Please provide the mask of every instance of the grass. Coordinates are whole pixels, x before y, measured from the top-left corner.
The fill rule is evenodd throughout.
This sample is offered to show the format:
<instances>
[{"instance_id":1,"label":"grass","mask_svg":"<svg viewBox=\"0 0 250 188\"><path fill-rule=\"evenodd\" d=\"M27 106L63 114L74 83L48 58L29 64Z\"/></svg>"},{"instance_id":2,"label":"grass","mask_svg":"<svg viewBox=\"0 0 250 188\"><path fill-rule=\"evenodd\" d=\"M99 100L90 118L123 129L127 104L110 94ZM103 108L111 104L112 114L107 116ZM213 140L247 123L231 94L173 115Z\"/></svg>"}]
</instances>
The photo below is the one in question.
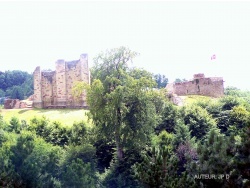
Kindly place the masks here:
<instances>
[{"instance_id":1,"label":"grass","mask_svg":"<svg viewBox=\"0 0 250 188\"><path fill-rule=\"evenodd\" d=\"M62 123L62 125L69 126L71 126L74 122L85 121L88 119L86 115L87 110L79 109L2 109L1 108L0 113L3 117L4 120L8 122L13 116L17 117L20 120L25 120L28 122L34 117L40 117L44 116L50 120L51 121L58 121Z\"/></svg>"},{"instance_id":2,"label":"grass","mask_svg":"<svg viewBox=\"0 0 250 188\"><path fill-rule=\"evenodd\" d=\"M189 95L187 96L179 96L184 100L184 104L186 105L191 104L198 101L203 100L204 100L208 101L212 99L213 100L217 98L213 98L208 96L194 95Z\"/></svg>"}]
</instances>

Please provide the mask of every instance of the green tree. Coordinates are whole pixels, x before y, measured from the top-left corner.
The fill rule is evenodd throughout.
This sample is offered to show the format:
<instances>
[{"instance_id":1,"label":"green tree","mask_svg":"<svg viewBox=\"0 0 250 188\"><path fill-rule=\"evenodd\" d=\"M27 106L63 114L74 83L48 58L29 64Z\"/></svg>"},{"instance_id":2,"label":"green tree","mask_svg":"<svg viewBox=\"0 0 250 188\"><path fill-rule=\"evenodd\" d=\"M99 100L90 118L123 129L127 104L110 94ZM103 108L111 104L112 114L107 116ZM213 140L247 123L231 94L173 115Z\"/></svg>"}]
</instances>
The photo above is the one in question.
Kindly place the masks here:
<instances>
[{"instance_id":1,"label":"green tree","mask_svg":"<svg viewBox=\"0 0 250 188\"><path fill-rule=\"evenodd\" d=\"M11 158L13 155L12 151L11 153L11 147L16 144L15 143L16 138L16 134L6 132L0 129L1 138L0 141L0 164L0 187L11 187L9 186L13 185L13 178L15 174L15 171L14 166L11 160Z\"/></svg>"},{"instance_id":2,"label":"green tree","mask_svg":"<svg viewBox=\"0 0 250 188\"><path fill-rule=\"evenodd\" d=\"M241 105L240 104L240 99L238 97L232 96L226 96L222 98L221 98L219 102L220 102L222 106L222 110L231 110L233 107Z\"/></svg>"},{"instance_id":3,"label":"green tree","mask_svg":"<svg viewBox=\"0 0 250 188\"><path fill-rule=\"evenodd\" d=\"M89 163L85 163L81 160L77 158L78 159L74 160L70 163L65 166L64 171L62 175L62 183L63 187L82 187L95 188L96 186L96 181L94 177L93 179L93 174L89 173L91 172L91 168Z\"/></svg>"},{"instance_id":4,"label":"green tree","mask_svg":"<svg viewBox=\"0 0 250 188\"><path fill-rule=\"evenodd\" d=\"M197 149L198 157L198 161L192 161L191 166L188 171L191 176L200 184L201 184L205 187L229 187L229 182L228 178L226 175L230 176L232 171L236 167L233 158L236 152L235 143L234 137L227 137L224 135L219 133L219 129L213 127L208 133L208 135L203 144L199 143ZM210 179L196 177L202 174L216 175L216 178L208 178ZM224 175L224 178L218 178L219 175Z\"/></svg>"},{"instance_id":5,"label":"green tree","mask_svg":"<svg viewBox=\"0 0 250 188\"><path fill-rule=\"evenodd\" d=\"M143 77L136 79L129 75L129 71L128 62L138 54L124 47L119 48L110 50L97 56L94 60L95 65L92 70L96 78L91 85L87 95L87 101L90 107L89 108L92 119L95 124L100 127L102 133L114 139L116 146L117 158L119 161L124 159L124 150L125 150L134 146L141 147L146 143L149 134L153 129L155 117L155 108L151 98L152 88L155 84L154 80Z\"/></svg>"},{"instance_id":6,"label":"green tree","mask_svg":"<svg viewBox=\"0 0 250 188\"><path fill-rule=\"evenodd\" d=\"M236 135L243 131L245 127L249 124L250 120L250 112L246 110L243 106L235 106L237 107L232 107L234 108L230 111L229 118L229 122L230 126L229 127L229 131L231 131Z\"/></svg>"},{"instance_id":7,"label":"green tree","mask_svg":"<svg viewBox=\"0 0 250 188\"><path fill-rule=\"evenodd\" d=\"M5 96L5 92L1 89L0 90L0 98L4 97Z\"/></svg>"},{"instance_id":8,"label":"green tree","mask_svg":"<svg viewBox=\"0 0 250 188\"><path fill-rule=\"evenodd\" d=\"M143 158L142 163L136 163L133 167L135 173L135 177L142 183L143 187L154 187L165 188L172 187L170 188L179 187L195 187L194 181L189 179L184 175L178 175L178 159L173 150L174 135L170 134L165 131L162 131L159 136L154 136L152 141L153 143L152 149L150 149L146 152L142 154Z\"/></svg>"},{"instance_id":9,"label":"green tree","mask_svg":"<svg viewBox=\"0 0 250 188\"><path fill-rule=\"evenodd\" d=\"M82 122L74 122L72 127L71 130L71 134L69 140L71 144L75 145L79 145L83 143L88 139L86 139L87 135L87 126L85 122L81 121Z\"/></svg>"},{"instance_id":10,"label":"green tree","mask_svg":"<svg viewBox=\"0 0 250 188\"><path fill-rule=\"evenodd\" d=\"M153 74L141 68L137 68L133 67L135 68L131 68L128 70L128 74L135 79L139 79L143 77L147 78L147 79L151 80L153 76Z\"/></svg>"},{"instance_id":11,"label":"green tree","mask_svg":"<svg viewBox=\"0 0 250 188\"><path fill-rule=\"evenodd\" d=\"M176 125L179 118L179 114L177 108L170 102L165 102L164 105L163 110L161 112L161 120L159 124L156 128L156 132L159 133L160 131L165 130L170 133L173 133Z\"/></svg>"},{"instance_id":12,"label":"green tree","mask_svg":"<svg viewBox=\"0 0 250 188\"><path fill-rule=\"evenodd\" d=\"M47 143L42 139L35 136L32 132L26 131L21 131L20 134L4 132L4 141L1 145L0 150L0 186L7 187L55 187L59 183L57 179L58 174L59 170L59 160L64 155L61 148Z\"/></svg>"},{"instance_id":13,"label":"green tree","mask_svg":"<svg viewBox=\"0 0 250 188\"><path fill-rule=\"evenodd\" d=\"M91 145L86 143L81 145L75 146L71 145L67 147L66 148L66 154L62 164L60 172L61 172L60 178L62 182L63 187L95 187L97 179L96 174L95 176L96 171L95 164L95 152L96 154L95 148Z\"/></svg>"},{"instance_id":14,"label":"green tree","mask_svg":"<svg viewBox=\"0 0 250 188\"><path fill-rule=\"evenodd\" d=\"M76 81L78 82L74 82L72 89L72 95L75 100L78 101L80 100L80 98L85 90L88 86L89 85L84 82Z\"/></svg>"},{"instance_id":15,"label":"green tree","mask_svg":"<svg viewBox=\"0 0 250 188\"><path fill-rule=\"evenodd\" d=\"M20 123L18 118L14 117L12 117L9 124L10 124L8 127L8 129L10 132L13 131L17 133L20 133L21 129L21 123Z\"/></svg>"},{"instance_id":16,"label":"green tree","mask_svg":"<svg viewBox=\"0 0 250 188\"><path fill-rule=\"evenodd\" d=\"M24 94L23 90L21 86L14 86L12 87L7 89L6 91L6 95L9 96L10 96L11 99L18 99L23 100L24 98Z\"/></svg>"},{"instance_id":17,"label":"green tree","mask_svg":"<svg viewBox=\"0 0 250 188\"><path fill-rule=\"evenodd\" d=\"M165 75L157 74L156 74L155 73L154 78L157 84L157 88L165 88L168 83L168 77L167 79Z\"/></svg>"},{"instance_id":18,"label":"green tree","mask_svg":"<svg viewBox=\"0 0 250 188\"><path fill-rule=\"evenodd\" d=\"M174 82L174 83L178 83L188 81L185 79L176 78Z\"/></svg>"},{"instance_id":19,"label":"green tree","mask_svg":"<svg viewBox=\"0 0 250 188\"><path fill-rule=\"evenodd\" d=\"M50 123L50 121L44 116L41 118L37 118L35 117L31 119L31 122L29 128L28 126L28 130L33 131L38 135L42 137L45 141L50 143L54 145L63 146L67 145L69 142L69 138L71 133L70 129L64 126L59 122L55 121Z\"/></svg>"},{"instance_id":20,"label":"green tree","mask_svg":"<svg viewBox=\"0 0 250 188\"><path fill-rule=\"evenodd\" d=\"M238 151L235 158L237 164L237 168L238 172L236 176L236 179L241 179L240 185L243 187L247 187L246 188L250 186L250 146L250 120L247 125L243 130L241 133L241 143L238 148Z\"/></svg>"},{"instance_id":21,"label":"green tree","mask_svg":"<svg viewBox=\"0 0 250 188\"><path fill-rule=\"evenodd\" d=\"M183 107L183 109L181 111L181 115L184 119L184 123L188 126L191 132L191 136L194 137L194 136L198 139L204 139L205 136L207 132L209 132L210 129L216 127L216 123L210 114L204 109L200 107L195 105L190 105L192 106Z\"/></svg>"},{"instance_id":22,"label":"green tree","mask_svg":"<svg viewBox=\"0 0 250 188\"><path fill-rule=\"evenodd\" d=\"M171 187L175 187L177 180L176 171L177 173L177 158L169 152L170 152L166 147L158 148L153 147L151 151L150 150L150 155L145 154L143 157L143 162L139 164L138 162L134 167L135 171L135 177L138 178L144 187L156 187L163 188Z\"/></svg>"},{"instance_id":23,"label":"green tree","mask_svg":"<svg viewBox=\"0 0 250 188\"><path fill-rule=\"evenodd\" d=\"M0 90L4 91L6 96L10 97L14 99L22 99L31 95L32 93L33 95L33 78L32 74L29 74L26 72L21 71L17 70L12 70L14 71L10 71L0 72Z\"/></svg>"}]
</instances>

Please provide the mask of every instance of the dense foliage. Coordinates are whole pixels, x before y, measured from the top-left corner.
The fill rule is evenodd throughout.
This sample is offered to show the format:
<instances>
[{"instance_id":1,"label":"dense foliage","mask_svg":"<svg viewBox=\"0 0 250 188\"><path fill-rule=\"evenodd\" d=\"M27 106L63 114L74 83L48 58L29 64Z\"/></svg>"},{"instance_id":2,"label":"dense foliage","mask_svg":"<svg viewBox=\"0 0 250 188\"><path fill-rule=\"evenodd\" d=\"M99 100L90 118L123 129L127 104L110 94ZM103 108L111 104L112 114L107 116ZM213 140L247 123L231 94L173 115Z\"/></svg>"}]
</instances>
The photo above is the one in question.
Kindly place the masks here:
<instances>
[{"instance_id":1,"label":"dense foliage","mask_svg":"<svg viewBox=\"0 0 250 188\"><path fill-rule=\"evenodd\" d=\"M39 118L34 117L28 122L14 117L7 123L0 115L0 187L80 187L89 188L96 187L119 188L184 187L250 187L250 93L233 88L226 88L224 97L217 99L202 99L184 106L175 106L166 98L164 89L154 89L158 86L152 74L142 69L130 68L127 63L138 54L122 47L101 53L95 60L95 65L92 70L92 82L90 86L80 83L75 84L73 91L77 97L84 88L87 92L87 99L90 107L88 116L92 119L88 122L76 122L69 128L58 122L52 122L45 117Z\"/></svg>"},{"instance_id":2,"label":"dense foliage","mask_svg":"<svg viewBox=\"0 0 250 188\"><path fill-rule=\"evenodd\" d=\"M10 71L0 72L0 104L3 104L4 98L6 97L14 99L19 99L21 100L28 97L33 94L33 76L30 74L29 73L17 70L12 70L14 71Z\"/></svg>"}]
</instances>

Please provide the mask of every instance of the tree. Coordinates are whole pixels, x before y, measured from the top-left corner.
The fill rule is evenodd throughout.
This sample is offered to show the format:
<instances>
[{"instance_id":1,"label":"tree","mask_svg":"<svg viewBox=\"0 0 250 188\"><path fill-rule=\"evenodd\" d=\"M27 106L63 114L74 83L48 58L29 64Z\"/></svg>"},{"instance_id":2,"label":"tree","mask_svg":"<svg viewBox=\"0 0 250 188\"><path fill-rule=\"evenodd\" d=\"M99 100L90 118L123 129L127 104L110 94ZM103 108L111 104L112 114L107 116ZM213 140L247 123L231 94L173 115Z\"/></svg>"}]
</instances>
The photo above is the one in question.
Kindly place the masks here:
<instances>
[{"instance_id":1,"label":"tree","mask_svg":"<svg viewBox=\"0 0 250 188\"><path fill-rule=\"evenodd\" d=\"M64 187L95 187L96 182L95 167L95 153L96 153L95 149L92 145L88 144L83 144L81 145L75 146L71 145L67 147L66 148L66 155L63 161L60 172L61 172L60 178Z\"/></svg>"},{"instance_id":2,"label":"tree","mask_svg":"<svg viewBox=\"0 0 250 188\"><path fill-rule=\"evenodd\" d=\"M4 101L5 93L1 88L0 90L0 105L4 104Z\"/></svg>"},{"instance_id":3,"label":"tree","mask_svg":"<svg viewBox=\"0 0 250 188\"><path fill-rule=\"evenodd\" d=\"M143 159L141 163L136 163L133 167L135 173L135 177L142 183L143 187L157 187L161 188L186 187L195 187L194 181L189 179L184 175L177 175L178 169L178 157L174 154L173 149L174 135L166 132L167 131L162 131L159 136L154 136L152 141L154 145L146 153L142 153Z\"/></svg>"},{"instance_id":4,"label":"tree","mask_svg":"<svg viewBox=\"0 0 250 188\"><path fill-rule=\"evenodd\" d=\"M156 74L155 73L154 78L157 84L157 88L165 88L168 83L168 77L167 79L165 75L157 74Z\"/></svg>"},{"instance_id":5,"label":"tree","mask_svg":"<svg viewBox=\"0 0 250 188\"><path fill-rule=\"evenodd\" d=\"M5 92L1 89L0 90L0 98L5 96Z\"/></svg>"},{"instance_id":6,"label":"tree","mask_svg":"<svg viewBox=\"0 0 250 188\"><path fill-rule=\"evenodd\" d=\"M21 125L18 118L14 117L12 117L10 121L10 125L8 126L9 132L13 132L11 131L18 133L20 133L21 129Z\"/></svg>"},{"instance_id":7,"label":"tree","mask_svg":"<svg viewBox=\"0 0 250 188\"><path fill-rule=\"evenodd\" d=\"M135 170L135 176L137 177L144 187L174 187L175 184L176 186L177 178L176 174L177 170L177 158L169 152L170 152L166 147L158 148L153 147L151 151L150 150L150 155L144 155L144 158L142 163L141 164L137 163L134 168Z\"/></svg>"},{"instance_id":8,"label":"tree","mask_svg":"<svg viewBox=\"0 0 250 188\"><path fill-rule=\"evenodd\" d=\"M185 79L176 78L174 82L174 83L178 83L188 81Z\"/></svg>"},{"instance_id":9,"label":"tree","mask_svg":"<svg viewBox=\"0 0 250 188\"><path fill-rule=\"evenodd\" d=\"M81 121L82 122L74 122L72 127L71 130L71 135L69 139L70 143L70 144L75 145L79 145L84 143L84 141L88 140L86 139L87 135L87 126L85 122Z\"/></svg>"},{"instance_id":10,"label":"tree","mask_svg":"<svg viewBox=\"0 0 250 188\"><path fill-rule=\"evenodd\" d=\"M162 117L160 122L158 126L157 124L156 131L157 133L163 130L165 130L170 133L174 132L175 127L177 123L177 120L179 115L176 107L170 102L165 102L163 109L161 112L162 113Z\"/></svg>"},{"instance_id":11,"label":"tree","mask_svg":"<svg viewBox=\"0 0 250 188\"><path fill-rule=\"evenodd\" d=\"M207 132L209 132L210 129L216 126L216 123L209 113L204 109L198 106L192 105L191 106L183 107L183 109L181 111L181 115L184 119L184 123L188 126L191 132L191 136L194 137L194 136L198 139L204 139L205 136Z\"/></svg>"},{"instance_id":12,"label":"tree","mask_svg":"<svg viewBox=\"0 0 250 188\"><path fill-rule=\"evenodd\" d=\"M95 184L96 180L93 176L95 175L91 172L91 168L89 163L85 163L81 160L77 158L77 159L72 161L71 163L67 164L65 168L64 169L62 177L62 183L64 187L82 187L95 188L96 182Z\"/></svg>"},{"instance_id":13,"label":"tree","mask_svg":"<svg viewBox=\"0 0 250 188\"><path fill-rule=\"evenodd\" d=\"M147 79L151 80L153 76L153 74L143 69L139 68L132 68L128 70L128 74L135 79L139 79L143 77L147 78Z\"/></svg>"},{"instance_id":14,"label":"tree","mask_svg":"<svg viewBox=\"0 0 250 188\"><path fill-rule=\"evenodd\" d=\"M9 95L11 99L18 99L23 100L24 98L24 94L21 86L14 86L12 87L7 89L6 92L6 94L8 97Z\"/></svg>"},{"instance_id":15,"label":"tree","mask_svg":"<svg viewBox=\"0 0 250 188\"><path fill-rule=\"evenodd\" d=\"M238 178L239 176L242 180L244 186L241 187L249 187L250 185L250 146L250 120L248 120L248 124L243 130L241 133L241 143L238 149L238 151L235 159L237 163L237 170L239 171Z\"/></svg>"},{"instance_id":16,"label":"tree","mask_svg":"<svg viewBox=\"0 0 250 188\"><path fill-rule=\"evenodd\" d=\"M135 146L139 148L146 144L150 132L152 132L155 121L155 107L151 97L153 92L152 88L155 84L154 80L143 77L137 79L129 75L129 68L128 63L138 54L124 47L109 50L101 54L94 59L95 64L92 71L96 78L91 85L87 92L87 102L89 105L90 114L94 123L100 128L103 134L114 139L116 146L116 153L118 161L124 160L124 150Z\"/></svg>"},{"instance_id":17,"label":"tree","mask_svg":"<svg viewBox=\"0 0 250 188\"><path fill-rule=\"evenodd\" d=\"M85 91L89 86L87 83L81 81L77 81L73 83L72 91L72 95L75 101L79 102L80 100L81 102L81 97Z\"/></svg>"},{"instance_id":18,"label":"tree","mask_svg":"<svg viewBox=\"0 0 250 188\"><path fill-rule=\"evenodd\" d=\"M188 171L190 175L194 177L194 179L205 187L229 187L229 176L234 168L235 168L235 164L233 160L236 150L234 137L227 137L224 135L219 133L219 129L213 127L207 134L207 136L202 145L199 141L197 149L198 157L198 161L192 161L191 166ZM216 178L202 178L196 177L202 174L207 174L216 176ZM225 177L219 178L220 175L224 175Z\"/></svg>"},{"instance_id":19,"label":"tree","mask_svg":"<svg viewBox=\"0 0 250 188\"><path fill-rule=\"evenodd\" d=\"M8 96L14 99L22 99L29 96L33 93L33 77L32 75L22 71L16 70L12 71L10 71L0 72L0 91L1 89L4 93L4 96Z\"/></svg>"}]
</instances>

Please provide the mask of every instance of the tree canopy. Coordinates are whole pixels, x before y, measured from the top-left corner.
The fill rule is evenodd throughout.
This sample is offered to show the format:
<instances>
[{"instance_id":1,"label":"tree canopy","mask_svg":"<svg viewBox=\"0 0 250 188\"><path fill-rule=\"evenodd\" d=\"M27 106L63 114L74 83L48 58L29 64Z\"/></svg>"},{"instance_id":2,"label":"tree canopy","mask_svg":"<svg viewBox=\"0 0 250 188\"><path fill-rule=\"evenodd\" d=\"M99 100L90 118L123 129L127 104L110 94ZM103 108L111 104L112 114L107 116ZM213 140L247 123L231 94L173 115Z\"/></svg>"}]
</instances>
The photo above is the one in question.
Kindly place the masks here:
<instances>
[{"instance_id":1,"label":"tree canopy","mask_svg":"<svg viewBox=\"0 0 250 188\"><path fill-rule=\"evenodd\" d=\"M8 97L14 99L21 99L21 100L33 94L33 76L30 74L26 72L17 70L12 70L14 71L10 71L0 72L0 97Z\"/></svg>"},{"instance_id":2,"label":"tree canopy","mask_svg":"<svg viewBox=\"0 0 250 188\"><path fill-rule=\"evenodd\" d=\"M119 47L121 48L112 49L101 54L94 59L94 65L93 72L95 78L88 91L87 97L87 101L90 107L89 110L94 123L99 127L105 135L111 137L115 140L118 160L122 160L124 157L124 152L127 148L132 147L132 143L138 147L142 144L146 143L148 135L153 131L154 123L154 117L156 113L154 104L152 100L153 94L153 89L155 83L151 75L145 71L135 69L131 70L127 64L138 54L124 47ZM133 142L131 141L136 138L137 142Z\"/></svg>"}]
</instances>

